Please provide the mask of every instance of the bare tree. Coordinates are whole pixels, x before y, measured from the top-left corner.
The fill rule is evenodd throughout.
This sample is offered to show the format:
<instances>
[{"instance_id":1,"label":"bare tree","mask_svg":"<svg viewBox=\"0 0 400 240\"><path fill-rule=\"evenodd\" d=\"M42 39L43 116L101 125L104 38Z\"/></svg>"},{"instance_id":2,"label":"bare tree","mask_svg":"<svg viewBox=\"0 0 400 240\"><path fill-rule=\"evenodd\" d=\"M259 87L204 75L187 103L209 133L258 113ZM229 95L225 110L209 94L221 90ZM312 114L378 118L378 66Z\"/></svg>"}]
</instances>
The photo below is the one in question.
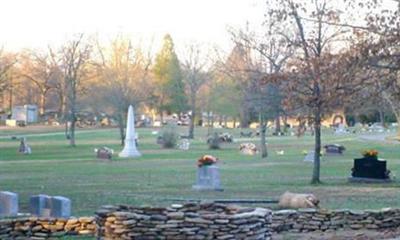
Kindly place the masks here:
<instances>
[{"instance_id":1,"label":"bare tree","mask_svg":"<svg viewBox=\"0 0 400 240\"><path fill-rule=\"evenodd\" d=\"M400 1L394 0L384 1L386 2L366 1L375 8L367 8L368 12L367 21L367 27L353 26L352 27L362 33L359 34L366 43L364 46L367 50L367 54L368 60L367 65L375 69L379 77L375 82L377 87L375 88L384 98L391 108L396 118L398 123L400 123L400 48L399 39L400 41ZM397 134L400 136L400 126ZM383 3L388 4L385 7ZM367 38L364 34L367 33Z\"/></svg>"},{"instance_id":2,"label":"bare tree","mask_svg":"<svg viewBox=\"0 0 400 240\"><path fill-rule=\"evenodd\" d=\"M276 74L282 71L289 58L293 55L293 48L288 45L281 36L268 32L259 35L246 29L247 30L231 31L232 39L236 45L240 45L247 49L247 52L252 52L255 54L248 54L247 61L248 69L241 69L246 72L250 77L250 86L248 90L251 96L248 100L258 113L259 117L260 139L262 158L267 157L268 154L266 144L266 138L267 122L271 120L275 120L275 132L277 135L281 133L280 120L283 111L283 98L280 92L280 86L282 82L267 83L263 82L263 76L270 74Z\"/></svg>"},{"instance_id":3,"label":"bare tree","mask_svg":"<svg viewBox=\"0 0 400 240\"><path fill-rule=\"evenodd\" d=\"M210 78L209 74L208 74L206 69L207 65L207 60L205 55L201 51L201 46L193 44L188 46L185 52L186 58L182 61L183 79L188 92L189 100L189 104L191 113L189 126L188 137L192 139L194 138L194 133L195 119L197 115L197 101L198 93L200 89Z\"/></svg>"},{"instance_id":4,"label":"bare tree","mask_svg":"<svg viewBox=\"0 0 400 240\"><path fill-rule=\"evenodd\" d=\"M85 41L83 34L80 34L77 38L66 43L62 48L60 52L61 62L61 67L63 75L63 79L65 83L67 95L67 101L68 119L70 123L69 128L68 135L70 142L70 146L76 146L75 139L75 130L77 118L77 111L78 95L83 89L83 85L84 81L88 79L88 65L90 58L91 50L92 46Z\"/></svg>"},{"instance_id":5,"label":"bare tree","mask_svg":"<svg viewBox=\"0 0 400 240\"><path fill-rule=\"evenodd\" d=\"M112 42L111 47L108 51L104 49L97 43L97 49L100 56L100 62L96 63L96 68L99 79L100 80L92 90L96 91L102 102L104 107L109 106L112 110L112 114L117 118L120 134L121 144L124 145L125 133L124 134L126 112L130 104L136 107L147 101L152 91L152 83L149 68L151 63L151 59L148 53L143 52L139 47L133 48L131 41L120 36Z\"/></svg>"},{"instance_id":6,"label":"bare tree","mask_svg":"<svg viewBox=\"0 0 400 240\"><path fill-rule=\"evenodd\" d=\"M31 51L22 56L21 63L21 70L20 74L23 78L27 78L29 80L37 87L39 94L39 112L42 116L45 112L47 95L49 91L56 88L56 83L60 81L61 77L59 73L59 66L53 62L50 54Z\"/></svg>"},{"instance_id":7,"label":"bare tree","mask_svg":"<svg viewBox=\"0 0 400 240\"><path fill-rule=\"evenodd\" d=\"M315 149L313 173L311 183L320 183L321 126L324 115L333 109L339 107L355 92L363 88L367 78L359 74L363 68L362 61L364 52L357 51L354 45L352 51L345 49L341 53L337 43L342 40L347 32L341 27L326 23L339 21L340 11L337 7L342 5L325 0L306 2L287 0L272 0L268 2L267 23L271 31L284 37L289 44L297 48L296 54L291 60L291 73L288 74L286 92L292 108L302 109L302 115L307 117L313 125L315 135ZM332 53L334 48L336 53Z\"/></svg>"},{"instance_id":8,"label":"bare tree","mask_svg":"<svg viewBox=\"0 0 400 240\"><path fill-rule=\"evenodd\" d=\"M6 53L3 48L1 48L0 51L0 97L1 95L2 97L5 92L5 91L10 90L10 107L12 107L12 87L13 89L12 79L10 75L12 69L15 65L17 62L17 58L16 54Z\"/></svg>"}]
</instances>

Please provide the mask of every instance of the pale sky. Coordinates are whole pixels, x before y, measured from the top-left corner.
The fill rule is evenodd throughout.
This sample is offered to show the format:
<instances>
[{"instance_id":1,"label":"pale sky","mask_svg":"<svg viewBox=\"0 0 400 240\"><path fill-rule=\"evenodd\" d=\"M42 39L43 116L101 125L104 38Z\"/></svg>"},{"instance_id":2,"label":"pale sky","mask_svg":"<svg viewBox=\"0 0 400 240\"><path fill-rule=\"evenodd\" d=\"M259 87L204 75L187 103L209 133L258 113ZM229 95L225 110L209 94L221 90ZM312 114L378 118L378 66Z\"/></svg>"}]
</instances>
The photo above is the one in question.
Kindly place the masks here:
<instances>
[{"instance_id":1,"label":"pale sky","mask_svg":"<svg viewBox=\"0 0 400 240\"><path fill-rule=\"evenodd\" d=\"M9 50L18 50L22 48L44 48L48 45L56 46L77 33L98 34L102 39L109 40L121 33L128 35L136 41L146 42L153 38L156 46L165 33L170 33L178 47L194 41L204 44L217 45L226 49L231 47L230 38L226 30L228 26L237 28L244 27L247 21L256 25L262 22L265 6L264 0L1 0L0 5L2 10L0 16L0 44Z\"/></svg>"}]
</instances>

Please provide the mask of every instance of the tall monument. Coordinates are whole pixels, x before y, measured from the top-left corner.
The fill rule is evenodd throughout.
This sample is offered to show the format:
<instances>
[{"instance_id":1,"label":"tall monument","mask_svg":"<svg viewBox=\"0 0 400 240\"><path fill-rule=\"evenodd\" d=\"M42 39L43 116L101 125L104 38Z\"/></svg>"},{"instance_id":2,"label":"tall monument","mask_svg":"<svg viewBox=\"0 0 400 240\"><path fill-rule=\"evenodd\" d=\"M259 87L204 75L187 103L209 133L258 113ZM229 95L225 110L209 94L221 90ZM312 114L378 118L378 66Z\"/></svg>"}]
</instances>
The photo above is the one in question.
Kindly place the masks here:
<instances>
[{"instance_id":1,"label":"tall monument","mask_svg":"<svg viewBox=\"0 0 400 240\"><path fill-rule=\"evenodd\" d=\"M132 105L130 105L128 110L127 123L125 140L125 144L123 150L119 153L119 157L127 158L130 157L138 157L142 155L139 152L136 147L136 135L134 122L134 113Z\"/></svg>"}]
</instances>

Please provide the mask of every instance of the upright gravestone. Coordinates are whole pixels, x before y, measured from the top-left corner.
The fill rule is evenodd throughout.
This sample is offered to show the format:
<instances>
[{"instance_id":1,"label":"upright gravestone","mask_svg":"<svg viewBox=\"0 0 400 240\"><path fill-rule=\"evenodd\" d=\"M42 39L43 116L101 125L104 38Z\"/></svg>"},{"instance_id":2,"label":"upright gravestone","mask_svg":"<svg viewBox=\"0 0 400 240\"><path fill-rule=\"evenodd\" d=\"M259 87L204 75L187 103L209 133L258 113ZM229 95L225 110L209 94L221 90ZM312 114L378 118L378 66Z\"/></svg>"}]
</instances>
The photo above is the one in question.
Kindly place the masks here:
<instances>
[{"instance_id":1,"label":"upright gravestone","mask_svg":"<svg viewBox=\"0 0 400 240\"><path fill-rule=\"evenodd\" d=\"M134 118L134 113L133 108L130 104L128 111L126 132L125 143L123 150L119 153L119 157L127 158L132 157L137 157L141 156L141 155L137 149L136 141L136 137L137 135L135 131Z\"/></svg>"},{"instance_id":2,"label":"upright gravestone","mask_svg":"<svg viewBox=\"0 0 400 240\"><path fill-rule=\"evenodd\" d=\"M335 130L335 134L339 135L348 133L348 131L345 126L344 124L339 124L337 128Z\"/></svg>"},{"instance_id":3,"label":"upright gravestone","mask_svg":"<svg viewBox=\"0 0 400 240\"><path fill-rule=\"evenodd\" d=\"M314 154L315 156L315 151L308 151L308 152L305 157L304 160L306 162L314 162L314 156L315 158Z\"/></svg>"},{"instance_id":4,"label":"upright gravestone","mask_svg":"<svg viewBox=\"0 0 400 240\"><path fill-rule=\"evenodd\" d=\"M178 148L181 150L189 150L190 146L190 143L188 139L184 139L178 144Z\"/></svg>"},{"instance_id":5,"label":"upright gravestone","mask_svg":"<svg viewBox=\"0 0 400 240\"><path fill-rule=\"evenodd\" d=\"M31 149L29 145L28 146L26 138L21 138L19 149L19 151L18 149L19 153L25 154L27 155L31 154Z\"/></svg>"},{"instance_id":6,"label":"upright gravestone","mask_svg":"<svg viewBox=\"0 0 400 240\"><path fill-rule=\"evenodd\" d=\"M196 183L193 187L193 189L198 190L212 190L221 191L223 190L221 186L219 167L214 164L215 165L206 165L199 167L198 166L197 174L197 178Z\"/></svg>"},{"instance_id":7,"label":"upright gravestone","mask_svg":"<svg viewBox=\"0 0 400 240\"><path fill-rule=\"evenodd\" d=\"M71 215L71 203L70 199L60 196L53 196L55 197L51 197L51 217L58 218L69 218Z\"/></svg>"},{"instance_id":8,"label":"upright gravestone","mask_svg":"<svg viewBox=\"0 0 400 240\"><path fill-rule=\"evenodd\" d=\"M0 216L14 216L18 215L18 195L15 193L6 191L2 191L1 193L0 191Z\"/></svg>"},{"instance_id":9,"label":"upright gravestone","mask_svg":"<svg viewBox=\"0 0 400 240\"><path fill-rule=\"evenodd\" d=\"M352 181L379 182L390 182L390 170L387 169L387 165L385 160L379 159L377 155L373 156L369 155L364 155L363 158L354 159L354 165L352 169L352 177L348 180Z\"/></svg>"},{"instance_id":10,"label":"upright gravestone","mask_svg":"<svg viewBox=\"0 0 400 240\"><path fill-rule=\"evenodd\" d=\"M31 214L35 216L46 217L50 217L51 215L51 197L47 195L41 194L37 195L35 195L30 197L29 207L30 211Z\"/></svg>"}]
</instances>

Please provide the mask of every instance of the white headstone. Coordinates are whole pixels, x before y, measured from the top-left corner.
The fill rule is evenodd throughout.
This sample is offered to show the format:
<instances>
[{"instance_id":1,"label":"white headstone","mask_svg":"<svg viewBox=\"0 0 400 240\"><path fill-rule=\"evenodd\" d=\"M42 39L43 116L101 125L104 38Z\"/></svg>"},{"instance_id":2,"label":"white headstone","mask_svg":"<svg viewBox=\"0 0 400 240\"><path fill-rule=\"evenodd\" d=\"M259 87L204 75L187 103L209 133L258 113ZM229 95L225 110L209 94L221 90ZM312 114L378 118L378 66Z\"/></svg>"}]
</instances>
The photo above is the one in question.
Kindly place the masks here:
<instances>
[{"instance_id":1,"label":"white headstone","mask_svg":"<svg viewBox=\"0 0 400 240\"><path fill-rule=\"evenodd\" d=\"M314 156L315 158L314 154L315 156L315 151L308 151L307 155L305 156L304 161L309 162L314 162Z\"/></svg>"},{"instance_id":2,"label":"white headstone","mask_svg":"<svg viewBox=\"0 0 400 240\"><path fill-rule=\"evenodd\" d=\"M213 190L222 191L220 179L219 167L214 164L215 165L198 167L197 174L197 178L196 185L193 186L193 189L198 190Z\"/></svg>"},{"instance_id":3,"label":"white headstone","mask_svg":"<svg viewBox=\"0 0 400 240\"><path fill-rule=\"evenodd\" d=\"M188 139L184 139L179 143L178 148L181 150L189 150L190 144L190 143Z\"/></svg>"},{"instance_id":4,"label":"white headstone","mask_svg":"<svg viewBox=\"0 0 400 240\"><path fill-rule=\"evenodd\" d=\"M2 191L1 193L0 191L0 216L14 216L18 215L18 195L15 193L6 191Z\"/></svg>"},{"instance_id":5,"label":"white headstone","mask_svg":"<svg viewBox=\"0 0 400 240\"><path fill-rule=\"evenodd\" d=\"M137 135L136 136L134 121L134 113L133 108L130 104L128 111L127 122L126 134L125 141L125 145L122 151L122 152L119 153L119 157L127 158L130 157L138 157L142 155L139 152L136 147L136 141L135 139Z\"/></svg>"}]
</instances>

